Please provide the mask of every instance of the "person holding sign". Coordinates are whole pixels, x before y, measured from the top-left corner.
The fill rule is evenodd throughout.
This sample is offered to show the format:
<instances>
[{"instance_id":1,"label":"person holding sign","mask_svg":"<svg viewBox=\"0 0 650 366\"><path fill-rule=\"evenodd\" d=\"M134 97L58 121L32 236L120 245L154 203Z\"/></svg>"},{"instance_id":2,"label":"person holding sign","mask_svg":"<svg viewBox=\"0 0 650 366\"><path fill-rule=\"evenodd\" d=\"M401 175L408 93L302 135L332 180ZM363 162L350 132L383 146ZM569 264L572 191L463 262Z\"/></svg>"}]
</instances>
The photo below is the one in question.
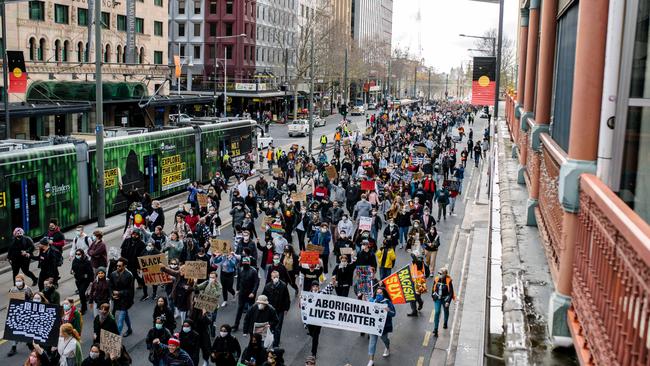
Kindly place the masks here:
<instances>
[{"instance_id":1,"label":"person holding sign","mask_svg":"<svg viewBox=\"0 0 650 366\"><path fill-rule=\"evenodd\" d=\"M60 356L60 366L69 366L71 365L80 366L82 361L82 352L80 344L80 334L73 328L72 324L67 323L60 326L60 334L57 347L57 351Z\"/></svg>"},{"instance_id":2,"label":"person holding sign","mask_svg":"<svg viewBox=\"0 0 650 366\"><path fill-rule=\"evenodd\" d=\"M167 345L161 344L160 339L154 339L152 343L154 347L154 351L157 357L160 361L161 365L188 366L194 366L189 354L180 348L180 341L175 338L170 338L167 343Z\"/></svg>"},{"instance_id":3,"label":"person holding sign","mask_svg":"<svg viewBox=\"0 0 650 366\"><path fill-rule=\"evenodd\" d=\"M241 352L241 347L237 339L231 333L232 328L227 324L222 324L219 334L215 338L212 345L210 358L216 365L225 366L236 366Z\"/></svg>"},{"instance_id":4,"label":"person holding sign","mask_svg":"<svg viewBox=\"0 0 650 366\"><path fill-rule=\"evenodd\" d=\"M326 275L328 272L328 262L330 250L331 233L329 232L327 223L322 223L319 231L316 231L311 239L312 243L319 246L323 247L320 257L322 261L323 265L323 270Z\"/></svg>"},{"instance_id":5,"label":"person holding sign","mask_svg":"<svg viewBox=\"0 0 650 366\"><path fill-rule=\"evenodd\" d=\"M369 299L370 302L386 304L388 309L386 315L387 315L382 334L381 339L386 348L382 356L387 358L390 354L390 341L387 335L393 331L392 319L396 314L396 310L390 299L390 297L385 294L385 288L381 287L377 288L375 296ZM369 359L368 366L374 365L374 357L379 336L374 334L370 334L369 337L368 351Z\"/></svg>"},{"instance_id":6,"label":"person holding sign","mask_svg":"<svg viewBox=\"0 0 650 366\"><path fill-rule=\"evenodd\" d=\"M81 366L111 366L111 360L107 359L107 355L101 350L98 344L93 344L90 349L88 357L81 362Z\"/></svg>"}]
</instances>

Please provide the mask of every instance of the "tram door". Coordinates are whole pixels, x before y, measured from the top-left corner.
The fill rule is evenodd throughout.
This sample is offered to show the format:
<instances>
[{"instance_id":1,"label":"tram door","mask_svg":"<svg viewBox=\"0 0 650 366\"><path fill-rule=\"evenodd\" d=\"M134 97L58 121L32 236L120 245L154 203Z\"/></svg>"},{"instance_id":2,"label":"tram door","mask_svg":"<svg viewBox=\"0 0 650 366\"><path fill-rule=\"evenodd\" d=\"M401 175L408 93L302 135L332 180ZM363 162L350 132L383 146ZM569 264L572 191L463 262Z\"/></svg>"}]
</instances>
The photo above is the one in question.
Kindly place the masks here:
<instances>
[{"instance_id":1,"label":"tram door","mask_svg":"<svg viewBox=\"0 0 650 366\"><path fill-rule=\"evenodd\" d=\"M154 193L158 190L157 185L159 172L158 171L158 155L148 155L143 157L144 177L144 186L146 191L150 193Z\"/></svg>"},{"instance_id":2,"label":"tram door","mask_svg":"<svg viewBox=\"0 0 650 366\"><path fill-rule=\"evenodd\" d=\"M10 187L9 191L11 208L11 215L12 227L22 227L26 232L31 229L38 228L40 224L39 219L38 181L36 177L32 178L21 178L15 179L10 182Z\"/></svg>"}]
</instances>

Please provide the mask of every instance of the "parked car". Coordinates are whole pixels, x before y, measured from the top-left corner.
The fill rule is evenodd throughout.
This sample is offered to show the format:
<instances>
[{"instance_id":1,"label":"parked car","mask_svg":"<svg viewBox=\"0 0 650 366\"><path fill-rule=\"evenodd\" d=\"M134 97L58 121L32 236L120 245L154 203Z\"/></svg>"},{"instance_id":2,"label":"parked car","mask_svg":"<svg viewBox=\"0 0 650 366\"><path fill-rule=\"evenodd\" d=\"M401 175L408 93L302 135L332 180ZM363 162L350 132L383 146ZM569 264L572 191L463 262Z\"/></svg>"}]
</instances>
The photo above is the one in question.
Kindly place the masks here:
<instances>
[{"instance_id":1,"label":"parked car","mask_svg":"<svg viewBox=\"0 0 650 366\"><path fill-rule=\"evenodd\" d=\"M318 116L314 116L314 127L324 127L326 124L326 120Z\"/></svg>"},{"instance_id":2,"label":"parked car","mask_svg":"<svg viewBox=\"0 0 650 366\"><path fill-rule=\"evenodd\" d=\"M352 107L350 115L364 115L365 113L365 109L363 105L357 105L353 107Z\"/></svg>"},{"instance_id":3,"label":"parked car","mask_svg":"<svg viewBox=\"0 0 650 366\"><path fill-rule=\"evenodd\" d=\"M257 146L258 150L260 150L265 149L269 147L269 145L273 144L273 137L267 134L266 136L259 132L258 131L257 138Z\"/></svg>"},{"instance_id":4,"label":"parked car","mask_svg":"<svg viewBox=\"0 0 650 366\"><path fill-rule=\"evenodd\" d=\"M296 120L290 121L287 125L288 131L288 135L291 137L298 135L307 136L309 133L309 121L304 119L298 119Z\"/></svg>"},{"instance_id":5,"label":"parked car","mask_svg":"<svg viewBox=\"0 0 650 366\"><path fill-rule=\"evenodd\" d=\"M178 114L170 114L169 116L170 122L175 123L187 123L191 121L192 119L192 117L186 114L181 113L180 116L180 120Z\"/></svg>"},{"instance_id":6,"label":"parked car","mask_svg":"<svg viewBox=\"0 0 650 366\"><path fill-rule=\"evenodd\" d=\"M377 104L376 103L372 103L372 102L368 104L368 108L366 109L371 110L376 110L377 106Z\"/></svg>"}]
</instances>

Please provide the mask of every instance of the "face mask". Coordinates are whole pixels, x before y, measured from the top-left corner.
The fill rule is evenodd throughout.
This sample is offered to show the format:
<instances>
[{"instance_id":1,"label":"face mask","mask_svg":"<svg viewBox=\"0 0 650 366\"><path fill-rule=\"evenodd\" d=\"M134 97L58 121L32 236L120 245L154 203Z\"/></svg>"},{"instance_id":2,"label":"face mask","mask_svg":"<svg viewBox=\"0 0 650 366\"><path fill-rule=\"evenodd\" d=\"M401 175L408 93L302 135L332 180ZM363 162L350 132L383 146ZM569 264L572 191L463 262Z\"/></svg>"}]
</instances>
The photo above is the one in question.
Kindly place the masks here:
<instances>
[{"instance_id":1,"label":"face mask","mask_svg":"<svg viewBox=\"0 0 650 366\"><path fill-rule=\"evenodd\" d=\"M76 237L78 238L80 236L81 232L80 231L76 231L75 234Z\"/></svg>"},{"instance_id":2,"label":"face mask","mask_svg":"<svg viewBox=\"0 0 650 366\"><path fill-rule=\"evenodd\" d=\"M90 352L89 354L92 359L97 359L99 357L99 353L97 352Z\"/></svg>"},{"instance_id":3,"label":"face mask","mask_svg":"<svg viewBox=\"0 0 650 366\"><path fill-rule=\"evenodd\" d=\"M323 228L320 229L321 233L326 233L327 231L327 229Z\"/></svg>"},{"instance_id":4,"label":"face mask","mask_svg":"<svg viewBox=\"0 0 650 366\"><path fill-rule=\"evenodd\" d=\"M176 264L172 264L169 266L173 269L177 269L178 267L178 265Z\"/></svg>"},{"instance_id":5,"label":"face mask","mask_svg":"<svg viewBox=\"0 0 650 366\"><path fill-rule=\"evenodd\" d=\"M382 294L377 294L375 298L378 301L382 301L384 298Z\"/></svg>"},{"instance_id":6,"label":"face mask","mask_svg":"<svg viewBox=\"0 0 650 366\"><path fill-rule=\"evenodd\" d=\"M251 237L248 235L244 235L242 236L244 240L247 240Z\"/></svg>"},{"instance_id":7,"label":"face mask","mask_svg":"<svg viewBox=\"0 0 650 366\"><path fill-rule=\"evenodd\" d=\"M16 281L15 283L16 287L21 288L23 287L24 283L23 281Z\"/></svg>"},{"instance_id":8,"label":"face mask","mask_svg":"<svg viewBox=\"0 0 650 366\"><path fill-rule=\"evenodd\" d=\"M163 328L163 324L156 323L155 326L156 329L161 330Z\"/></svg>"},{"instance_id":9,"label":"face mask","mask_svg":"<svg viewBox=\"0 0 650 366\"><path fill-rule=\"evenodd\" d=\"M81 259L82 256L78 254L76 255L75 256L76 259Z\"/></svg>"},{"instance_id":10,"label":"face mask","mask_svg":"<svg viewBox=\"0 0 650 366\"><path fill-rule=\"evenodd\" d=\"M345 262L341 261L339 266L343 268L345 268L347 266L347 262Z\"/></svg>"},{"instance_id":11,"label":"face mask","mask_svg":"<svg viewBox=\"0 0 650 366\"><path fill-rule=\"evenodd\" d=\"M69 309L71 308L70 305L66 304L65 304L64 303L63 308L65 311L71 310Z\"/></svg>"},{"instance_id":12,"label":"face mask","mask_svg":"<svg viewBox=\"0 0 650 366\"><path fill-rule=\"evenodd\" d=\"M419 226L419 224L414 224L414 228L418 228Z\"/></svg>"},{"instance_id":13,"label":"face mask","mask_svg":"<svg viewBox=\"0 0 650 366\"><path fill-rule=\"evenodd\" d=\"M243 264L243 268L248 269L250 266L250 264Z\"/></svg>"},{"instance_id":14,"label":"face mask","mask_svg":"<svg viewBox=\"0 0 650 366\"><path fill-rule=\"evenodd\" d=\"M279 278L275 277L273 278L272 279L273 283L276 284L279 282Z\"/></svg>"},{"instance_id":15,"label":"face mask","mask_svg":"<svg viewBox=\"0 0 650 366\"><path fill-rule=\"evenodd\" d=\"M273 259L273 263L276 265L278 265L280 262L280 260L278 259Z\"/></svg>"},{"instance_id":16,"label":"face mask","mask_svg":"<svg viewBox=\"0 0 650 366\"><path fill-rule=\"evenodd\" d=\"M258 304L258 308L259 310L263 310L266 306L265 304Z\"/></svg>"},{"instance_id":17,"label":"face mask","mask_svg":"<svg viewBox=\"0 0 650 366\"><path fill-rule=\"evenodd\" d=\"M95 241L96 240L96 236L94 235L91 236L91 241Z\"/></svg>"},{"instance_id":18,"label":"face mask","mask_svg":"<svg viewBox=\"0 0 650 366\"><path fill-rule=\"evenodd\" d=\"M183 327L182 329L184 333L189 333L191 331L191 327Z\"/></svg>"},{"instance_id":19,"label":"face mask","mask_svg":"<svg viewBox=\"0 0 650 366\"><path fill-rule=\"evenodd\" d=\"M220 333L219 333L222 338L227 336L229 334L226 332L221 331Z\"/></svg>"},{"instance_id":20,"label":"face mask","mask_svg":"<svg viewBox=\"0 0 650 366\"><path fill-rule=\"evenodd\" d=\"M41 302L41 298L39 297L35 297L31 300L34 302L40 303Z\"/></svg>"},{"instance_id":21,"label":"face mask","mask_svg":"<svg viewBox=\"0 0 650 366\"><path fill-rule=\"evenodd\" d=\"M216 282L216 278L211 278L213 277L209 278L209 282L211 283L215 283Z\"/></svg>"}]
</instances>

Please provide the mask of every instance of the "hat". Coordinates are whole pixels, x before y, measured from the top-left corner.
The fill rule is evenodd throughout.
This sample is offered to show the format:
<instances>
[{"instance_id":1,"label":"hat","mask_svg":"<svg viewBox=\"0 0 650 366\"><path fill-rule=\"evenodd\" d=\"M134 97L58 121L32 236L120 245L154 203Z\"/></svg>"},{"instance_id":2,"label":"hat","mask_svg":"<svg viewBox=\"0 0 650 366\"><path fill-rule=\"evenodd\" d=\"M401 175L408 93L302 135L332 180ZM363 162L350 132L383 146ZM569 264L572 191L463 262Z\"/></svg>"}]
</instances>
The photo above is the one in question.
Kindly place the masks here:
<instances>
[{"instance_id":1,"label":"hat","mask_svg":"<svg viewBox=\"0 0 650 366\"><path fill-rule=\"evenodd\" d=\"M315 280L311 282L311 286L320 286L319 282Z\"/></svg>"},{"instance_id":2,"label":"hat","mask_svg":"<svg viewBox=\"0 0 650 366\"><path fill-rule=\"evenodd\" d=\"M242 263L246 263L250 264L250 258L248 257L243 257L242 259Z\"/></svg>"},{"instance_id":3,"label":"hat","mask_svg":"<svg viewBox=\"0 0 650 366\"><path fill-rule=\"evenodd\" d=\"M45 237L43 237L39 242L39 244L45 245L49 245L49 242L47 238Z\"/></svg>"},{"instance_id":4,"label":"hat","mask_svg":"<svg viewBox=\"0 0 650 366\"><path fill-rule=\"evenodd\" d=\"M173 345L177 347L181 346L180 345L180 341L178 339L174 338L170 338L167 343L169 345Z\"/></svg>"},{"instance_id":5,"label":"hat","mask_svg":"<svg viewBox=\"0 0 650 366\"><path fill-rule=\"evenodd\" d=\"M20 236L24 235L24 230L22 228L18 227L16 228L15 228L13 232L13 236Z\"/></svg>"},{"instance_id":6,"label":"hat","mask_svg":"<svg viewBox=\"0 0 650 366\"><path fill-rule=\"evenodd\" d=\"M311 356L311 355L307 357L306 356L305 362L308 363L308 362L310 363L314 363L314 364L316 363L316 359L315 356Z\"/></svg>"},{"instance_id":7,"label":"hat","mask_svg":"<svg viewBox=\"0 0 650 366\"><path fill-rule=\"evenodd\" d=\"M258 304L263 304L268 305L269 303L268 299L266 295L259 295L256 302Z\"/></svg>"},{"instance_id":8,"label":"hat","mask_svg":"<svg viewBox=\"0 0 650 366\"><path fill-rule=\"evenodd\" d=\"M106 273L106 268L102 266L101 266L97 268L97 273L101 272Z\"/></svg>"}]
</instances>

